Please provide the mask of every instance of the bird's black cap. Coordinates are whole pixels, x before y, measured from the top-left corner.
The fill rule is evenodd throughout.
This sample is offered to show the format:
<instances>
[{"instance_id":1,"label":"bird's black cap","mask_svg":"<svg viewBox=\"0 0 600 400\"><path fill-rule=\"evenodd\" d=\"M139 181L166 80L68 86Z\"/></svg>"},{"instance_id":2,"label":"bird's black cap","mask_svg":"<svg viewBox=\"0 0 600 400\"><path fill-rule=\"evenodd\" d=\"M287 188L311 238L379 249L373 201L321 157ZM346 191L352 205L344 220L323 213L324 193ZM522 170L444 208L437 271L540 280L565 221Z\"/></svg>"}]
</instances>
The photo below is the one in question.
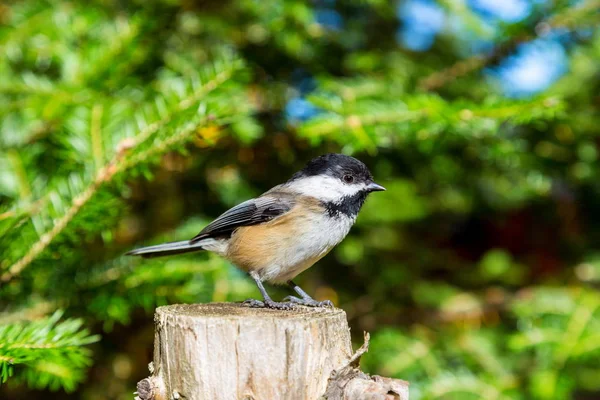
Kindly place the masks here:
<instances>
[{"instance_id":1,"label":"bird's black cap","mask_svg":"<svg viewBox=\"0 0 600 400\"><path fill-rule=\"evenodd\" d=\"M304 177L320 175L326 175L342 179L343 175L352 175L356 182L372 182L372 174L364 163L350 156L334 153L329 153L315 158L308 162L304 168L292 176L291 181Z\"/></svg>"}]
</instances>

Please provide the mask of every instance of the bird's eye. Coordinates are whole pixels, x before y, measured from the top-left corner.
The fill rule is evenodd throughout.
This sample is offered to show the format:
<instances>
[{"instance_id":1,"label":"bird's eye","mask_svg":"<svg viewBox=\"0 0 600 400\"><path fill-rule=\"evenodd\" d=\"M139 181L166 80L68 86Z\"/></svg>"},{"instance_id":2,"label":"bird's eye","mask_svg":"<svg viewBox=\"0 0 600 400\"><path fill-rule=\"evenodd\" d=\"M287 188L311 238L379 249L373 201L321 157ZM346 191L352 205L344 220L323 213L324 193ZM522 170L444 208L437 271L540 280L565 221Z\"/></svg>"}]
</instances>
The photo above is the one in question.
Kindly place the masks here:
<instances>
[{"instance_id":1,"label":"bird's eye","mask_svg":"<svg viewBox=\"0 0 600 400\"><path fill-rule=\"evenodd\" d=\"M343 176L343 181L347 183L352 183L354 181L354 177L351 175L346 174L346 175Z\"/></svg>"}]
</instances>

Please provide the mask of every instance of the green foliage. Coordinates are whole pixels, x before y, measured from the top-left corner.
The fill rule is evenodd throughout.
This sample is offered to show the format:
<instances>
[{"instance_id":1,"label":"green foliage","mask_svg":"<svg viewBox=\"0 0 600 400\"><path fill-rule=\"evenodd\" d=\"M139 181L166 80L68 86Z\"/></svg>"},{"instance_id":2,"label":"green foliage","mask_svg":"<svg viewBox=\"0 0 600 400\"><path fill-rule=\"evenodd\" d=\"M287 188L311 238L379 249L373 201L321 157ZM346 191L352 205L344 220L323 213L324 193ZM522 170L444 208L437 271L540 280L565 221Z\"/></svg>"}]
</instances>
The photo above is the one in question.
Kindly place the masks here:
<instances>
[{"instance_id":1,"label":"green foliage","mask_svg":"<svg viewBox=\"0 0 600 400\"><path fill-rule=\"evenodd\" d=\"M0 183L1 280L10 283L0 289L4 296L21 300L26 307L35 306L28 300L27 291L43 296L55 306L69 306L95 313L107 328L116 321L127 322L135 306L143 306L149 311L164 299L167 288L175 286L184 294L186 289L180 284L208 268L178 269L180 277L172 276L170 281L153 282L171 269L154 268L149 276L139 269L118 285L113 282L132 270L132 263L118 260L88 271L88 267L98 262L97 257L86 258L85 247L95 240L110 243L126 207L127 189L125 182L141 175L151 177L149 166L157 164L166 153L184 152L186 143L195 142L197 146L214 146L226 133L248 144L260 136L261 130L249 116L253 108L245 99L243 82L245 77L243 61L229 49L219 49L201 68L185 69L185 57L170 55L163 68L143 77L140 68L157 56L142 41L153 30L152 22L140 16L126 18L82 4L52 2L15 4L11 8L10 30L4 29L3 48L7 56L1 61L0 95L3 118L0 130L2 176ZM32 353L31 369L23 371L22 379L32 387L63 387L70 391L84 377L80 369L88 363L87 352L80 347L87 343L76 336L66 345L55 343L62 351L44 363ZM86 271L73 292L72 278L84 263ZM52 328L54 320L33 324L31 329ZM36 39L27 31L45 20ZM77 329L79 321L58 326ZM90 300L84 306L78 302L77 295ZM197 293L208 289L196 286L188 292ZM27 276L26 280L13 282L17 275ZM147 293L139 289L148 280ZM97 283L102 274L110 278ZM68 371L64 365L70 361L72 365ZM190 299L179 293L179 299Z\"/></svg>"},{"instance_id":2,"label":"green foliage","mask_svg":"<svg viewBox=\"0 0 600 400\"><path fill-rule=\"evenodd\" d=\"M369 198L351 234L335 251L299 279L311 293L330 298L347 311L353 332L372 331L373 341L364 365L372 372L411 380L411 399L568 399L581 392L600 393L598 318L600 265L597 249L600 185L597 97L600 73L599 1L536 3L525 20L492 26L465 1L438 1L447 21L428 52L412 52L397 44L397 4L378 0L321 2L244 0L236 2L26 0L0 5L0 372L15 398L40 397L25 388L74 390L84 381L79 399L130 398L136 376L145 375L148 349L135 346L151 335L151 312L157 305L175 302L238 301L257 294L252 282L221 258L204 253L144 261L121 256L137 244L188 239L223 210L284 180L312 156L331 151L353 154L367 163L387 192ZM504 97L489 73L526 42L563 36L570 68L553 86L534 96L519 99ZM89 328L104 337L93 349L98 369L115 371L108 386L106 374L84 375L91 362L90 344L98 339ZM473 37L491 42L490 52L472 53ZM310 113L297 117L290 106L299 99ZM322 21L331 10L342 18L337 25Z\"/></svg>"},{"instance_id":3,"label":"green foliage","mask_svg":"<svg viewBox=\"0 0 600 400\"><path fill-rule=\"evenodd\" d=\"M83 346L99 341L99 335L91 335L87 329L82 328L84 322L80 319L68 319L61 321L63 312L57 311L52 316L27 323L14 323L0 326L0 380L4 382L13 375L15 370L20 370L19 379L36 388L49 388L53 390L63 388L67 391L73 391L76 387L85 377L84 371L91 363L91 351Z\"/></svg>"},{"instance_id":4,"label":"green foliage","mask_svg":"<svg viewBox=\"0 0 600 400\"><path fill-rule=\"evenodd\" d=\"M127 324L131 322L131 315L137 307L141 307L148 313L152 313L155 306L167 304L173 299L183 302L203 302L231 300L231 294L250 296L254 286L242 274L235 270L230 269L228 263L214 255L201 254L165 259L135 260L119 257L95 268L92 272L86 271L79 272L75 275L82 298L86 299L84 311L93 315L102 322L105 329L109 330L117 323ZM191 219L174 232L170 232L157 238L157 243L191 237L207 224L205 220Z\"/></svg>"},{"instance_id":5,"label":"green foliage","mask_svg":"<svg viewBox=\"0 0 600 400\"><path fill-rule=\"evenodd\" d=\"M483 399L554 399L569 398L574 388L578 387L597 392L599 371L597 362L598 342L597 327L600 322L600 297L595 290L536 288L518 293L502 312L502 318L512 322L503 329L491 328L474 330L472 326L456 326L456 310L442 310L442 318L447 324L438 327L438 331L419 326L409 333L401 333L395 330L386 330L378 333L373 339L372 346L390 350L375 357L366 356L365 365L382 373L410 380L416 397L426 399L464 398ZM469 305L468 298L461 298L461 312L478 312L476 303Z\"/></svg>"}]
</instances>

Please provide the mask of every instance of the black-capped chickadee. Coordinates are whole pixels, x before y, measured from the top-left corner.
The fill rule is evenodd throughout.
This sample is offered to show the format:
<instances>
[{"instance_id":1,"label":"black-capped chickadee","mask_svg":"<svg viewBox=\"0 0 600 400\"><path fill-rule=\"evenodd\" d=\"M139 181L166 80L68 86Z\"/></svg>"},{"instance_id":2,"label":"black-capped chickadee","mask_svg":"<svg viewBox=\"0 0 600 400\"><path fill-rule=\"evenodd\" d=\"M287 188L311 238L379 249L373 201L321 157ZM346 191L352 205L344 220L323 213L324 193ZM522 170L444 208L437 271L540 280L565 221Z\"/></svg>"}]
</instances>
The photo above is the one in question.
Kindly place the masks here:
<instances>
[{"instance_id":1,"label":"black-capped chickadee","mask_svg":"<svg viewBox=\"0 0 600 400\"><path fill-rule=\"evenodd\" d=\"M352 157L339 154L326 154L313 159L300 171L295 174L286 182L273 188L256 198L244 202L228 210L203 229L200 233L190 240L162 244L133 250L126 254L147 257L156 257L205 250L217 253L248 273L255 281L264 301L250 299L245 302L248 306L281 309L291 309L295 304L309 306L332 306L330 300L317 302L291 280L322 258L348 234L368 194L386 189L375 183L369 170L362 162ZM287 283L300 297L289 296L282 302L274 302L263 287L264 281L276 284Z\"/></svg>"}]
</instances>

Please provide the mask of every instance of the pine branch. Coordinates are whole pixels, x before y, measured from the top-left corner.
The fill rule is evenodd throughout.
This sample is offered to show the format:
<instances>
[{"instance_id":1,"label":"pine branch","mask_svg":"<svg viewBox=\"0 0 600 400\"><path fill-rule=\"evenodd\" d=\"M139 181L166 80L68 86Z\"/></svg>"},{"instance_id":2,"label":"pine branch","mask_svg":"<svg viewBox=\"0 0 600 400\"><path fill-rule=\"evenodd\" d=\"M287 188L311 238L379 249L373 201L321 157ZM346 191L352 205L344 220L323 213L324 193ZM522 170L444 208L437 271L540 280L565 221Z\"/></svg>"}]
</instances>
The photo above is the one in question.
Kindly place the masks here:
<instances>
[{"instance_id":1,"label":"pine branch","mask_svg":"<svg viewBox=\"0 0 600 400\"><path fill-rule=\"evenodd\" d=\"M560 370L572 355L575 349L579 344L584 336L584 333L594 319L594 315L600 307L600 295L585 292L582 293L578 304L568 322L562 338L557 344L556 350L554 354L554 362L557 369Z\"/></svg>"},{"instance_id":2,"label":"pine branch","mask_svg":"<svg viewBox=\"0 0 600 400\"><path fill-rule=\"evenodd\" d=\"M83 371L91 362L89 350L82 347L100 340L99 336L90 334L86 329L82 329L82 321L78 319L67 319L60 322L63 312L57 311L50 317L27 323L17 323L5 325L0 325L0 381L4 382L17 371L17 379L24 380L32 387L57 389L61 387L70 392L83 378Z\"/></svg>"},{"instance_id":3,"label":"pine branch","mask_svg":"<svg viewBox=\"0 0 600 400\"><path fill-rule=\"evenodd\" d=\"M437 90L449 83L459 78L469 74L497 61L514 50L518 45L531 40L541 33L546 33L552 29L563 28L571 30L577 28L581 28L581 21L594 15L594 10L600 9L600 0L589 0L575 6L568 8L562 13L554 14L547 19L539 22L536 26L536 34L528 33L517 35L511 35L507 41L496 46L494 50L488 54L482 55L477 55L464 60L460 60L451 66L439 71L433 73L419 81L418 86L421 90L430 91ZM597 23L598 19L595 16L590 23Z\"/></svg>"},{"instance_id":4,"label":"pine branch","mask_svg":"<svg viewBox=\"0 0 600 400\"><path fill-rule=\"evenodd\" d=\"M401 132L377 128L393 127L397 128L410 126L411 131L431 130L433 132L439 132L443 130L448 133L454 130L463 132L470 127L475 128L489 119L497 126L508 121L514 125L525 124L535 120L551 120L562 114L565 104L556 97L539 98L525 101L511 101L491 99L482 104L470 103L466 101L448 102L437 96L420 96L406 97L402 103L392 97L364 98L351 96L352 100L345 101L331 93L323 92L314 95L308 98L321 108L327 110L299 126L299 134L316 142L326 138L349 143L348 137L339 136L340 132L353 135L359 149L364 148L371 150L380 145L385 137L397 135ZM352 92L352 87L346 90L338 89L343 93Z\"/></svg>"},{"instance_id":5,"label":"pine branch","mask_svg":"<svg viewBox=\"0 0 600 400\"><path fill-rule=\"evenodd\" d=\"M23 271L65 228L75 216L89 201L102 186L111 182L115 175L125 170L136 166L150 157L166 151L190 137L195 132L195 126L190 125L170 137L164 138L156 143L153 148L136 154L137 148L170 122L177 115L195 105L204 97L229 80L241 64L237 61L233 61L211 79L196 89L191 94L180 101L174 109L164 113L162 118L147 125L133 137L123 140L117 149L116 153L112 159L99 169L94 179L84 190L74 197L71 204L63 215L57 218L52 228L41 235L38 241L33 244L27 253L8 268L0 277L0 281L8 282Z\"/></svg>"}]
</instances>

